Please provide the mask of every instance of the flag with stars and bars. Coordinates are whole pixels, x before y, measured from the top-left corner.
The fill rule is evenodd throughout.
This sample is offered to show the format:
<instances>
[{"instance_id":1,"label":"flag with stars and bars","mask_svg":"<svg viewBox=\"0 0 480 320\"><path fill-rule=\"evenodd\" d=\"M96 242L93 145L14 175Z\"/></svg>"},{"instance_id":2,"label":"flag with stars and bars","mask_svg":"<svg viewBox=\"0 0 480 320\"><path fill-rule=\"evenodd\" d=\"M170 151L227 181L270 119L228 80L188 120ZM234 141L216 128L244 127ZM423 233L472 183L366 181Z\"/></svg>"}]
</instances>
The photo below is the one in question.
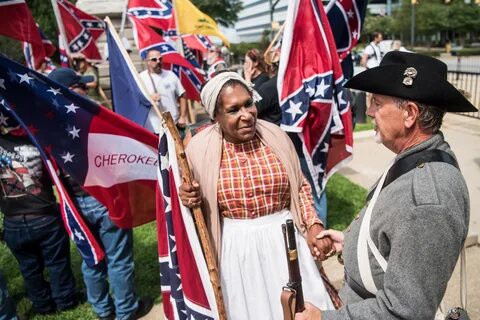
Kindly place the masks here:
<instances>
[{"instance_id":1,"label":"flag with stars and bars","mask_svg":"<svg viewBox=\"0 0 480 320\"><path fill-rule=\"evenodd\" d=\"M345 96L342 84L344 80L331 29L322 4L320 0L290 1L283 36L277 85L282 113L281 127L286 131L290 132L300 158L303 168L309 168L303 172L312 186L312 190L319 197L328 179L339 167L343 163L351 158L353 137L351 111L349 102Z\"/></svg>"},{"instance_id":2,"label":"flag with stars and bars","mask_svg":"<svg viewBox=\"0 0 480 320\"><path fill-rule=\"evenodd\" d=\"M22 43L26 64L30 69L36 69L40 68L41 64L46 61L47 65L53 66L53 64L49 58L55 53L56 49L51 40L48 39L37 24L36 25L39 33L42 40L42 45L31 44L31 43L25 41Z\"/></svg>"},{"instance_id":3,"label":"flag with stars and bars","mask_svg":"<svg viewBox=\"0 0 480 320\"><path fill-rule=\"evenodd\" d=\"M348 79L353 76L353 64L351 56L351 51L356 45L361 35L362 28L366 13L368 1L366 0L344 0L340 1L336 1L327 14L336 45L338 54L341 62L345 77Z\"/></svg>"},{"instance_id":4,"label":"flag with stars and bars","mask_svg":"<svg viewBox=\"0 0 480 320\"><path fill-rule=\"evenodd\" d=\"M172 37L177 35L173 10L173 6L171 0L129 0L128 5L127 12L129 16L133 16L145 24L162 30L164 36Z\"/></svg>"},{"instance_id":5,"label":"flag with stars and bars","mask_svg":"<svg viewBox=\"0 0 480 320\"><path fill-rule=\"evenodd\" d=\"M104 251L95 238L75 206L71 198L57 174L58 170L54 159L48 154L48 150L44 150L38 143L33 135L34 128L26 125L11 108L8 102L5 100L0 91L0 125L9 128L20 128L15 130L16 132L11 131L12 134L23 136L28 135L33 143L38 149L49 174L57 189L62 219L68 235L75 244L82 258L88 266L93 266L99 263L104 257ZM5 116L10 114L10 117Z\"/></svg>"},{"instance_id":6,"label":"flag with stars and bars","mask_svg":"<svg viewBox=\"0 0 480 320\"><path fill-rule=\"evenodd\" d=\"M164 129L159 134L159 152L157 218L158 246L161 288L163 297L163 307L166 318L170 320L185 319L218 319L218 313L213 288L211 284L207 267L191 212L181 204L177 191L177 186L182 183L176 156L174 141L168 130Z\"/></svg>"},{"instance_id":7,"label":"flag with stars and bars","mask_svg":"<svg viewBox=\"0 0 480 320\"><path fill-rule=\"evenodd\" d=\"M41 147L47 149L61 169L72 176L84 189L108 208L110 217L115 224L122 228L130 228L155 220L155 192L157 159L156 150L157 144L155 135L131 121L97 104L85 96L81 96L40 74L24 67L0 55L0 93L27 127Z\"/></svg>"},{"instance_id":8,"label":"flag with stars and bars","mask_svg":"<svg viewBox=\"0 0 480 320\"><path fill-rule=\"evenodd\" d=\"M62 36L67 41L66 45L69 53L82 53L87 60L100 62L102 58L95 42L102 34L104 31L104 24L102 20L96 17L83 12L67 0L56 0L54 5L57 5L60 15L60 21L56 22L63 25L63 30L65 30L65 35Z\"/></svg>"},{"instance_id":9,"label":"flag with stars and bars","mask_svg":"<svg viewBox=\"0 0 480 320\"><path fill-rule=\"evenodd\" d=\"M186 91L186 97L189 99L200 101L200 89L205 80L203 75L200 74L190 62L180 55L172 45L165 41L163 37L156 33L155 30L144 24L134 17L129 16L133 26L133 31L136 44L142 59L146 58L148 51L154 49L159 51L163 59L163 68L171 70L177 75Z\"/></svg>"},{"instance_id":10,"label":"flag with stars and bars","mask_svg":"<svg viewBox=\"0 0 480 320\"><path fill-rule=\"evenodd\" d=\"M201 35L195 34L191 34L193 35L182 35L182 38L187 46L192 49L198 50L202 52L206 52L210 49L214 48L214 46L212 42L208 36Z\"/></svg>"}]
</instances>

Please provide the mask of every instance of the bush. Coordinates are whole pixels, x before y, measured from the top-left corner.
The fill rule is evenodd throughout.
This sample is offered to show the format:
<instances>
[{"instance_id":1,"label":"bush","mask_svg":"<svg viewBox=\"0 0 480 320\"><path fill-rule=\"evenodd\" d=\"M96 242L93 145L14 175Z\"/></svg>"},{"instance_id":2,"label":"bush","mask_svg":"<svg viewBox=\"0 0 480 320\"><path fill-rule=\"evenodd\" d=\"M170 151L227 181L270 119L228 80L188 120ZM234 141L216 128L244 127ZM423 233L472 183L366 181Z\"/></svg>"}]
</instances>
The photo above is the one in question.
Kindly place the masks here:
<instances>
[{"instance_id":1,"label":"bush","mask_svg":"<svg viewBox=\"0 0 480 320\"><path fill-rule=\"evenodd\" d=\"M428 56L435 57L439 57L441 53L440 51L424 50L418 50L413 52Z\"/></svg>"},{"instance_id":2,"label":"bush","mask_svg":"<svg viewBox=\"0 0 480 320\"><path fill-rule=\"evenodd\" d=\"M463 49L457 50L455 51L457 56L473 56L480 55L480 48L465 48ZM452 51L452 56L453 54L453 49Z\"/></svg>"}]
</instances>

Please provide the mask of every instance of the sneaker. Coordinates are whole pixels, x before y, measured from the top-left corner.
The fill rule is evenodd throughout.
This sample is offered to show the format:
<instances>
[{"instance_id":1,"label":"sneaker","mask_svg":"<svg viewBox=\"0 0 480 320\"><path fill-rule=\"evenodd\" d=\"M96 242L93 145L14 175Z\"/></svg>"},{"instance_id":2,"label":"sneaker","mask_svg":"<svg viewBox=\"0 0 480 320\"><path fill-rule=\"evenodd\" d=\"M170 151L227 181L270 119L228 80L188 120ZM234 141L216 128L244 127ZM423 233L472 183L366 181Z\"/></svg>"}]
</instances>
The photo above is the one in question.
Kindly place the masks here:
<instances>
[{"instance_id":1,"label":"sneaker","mask_svg":"<svg viewBox=\"0 0 480 320\"><path fill-rule=\"evenodd\" d=\"M140 318L146 315L150 312L153 307L153 299L149 297L144 297L138 300L138 306L133 318L133 320L139 319Z\"/></svg>"}]
</instances>

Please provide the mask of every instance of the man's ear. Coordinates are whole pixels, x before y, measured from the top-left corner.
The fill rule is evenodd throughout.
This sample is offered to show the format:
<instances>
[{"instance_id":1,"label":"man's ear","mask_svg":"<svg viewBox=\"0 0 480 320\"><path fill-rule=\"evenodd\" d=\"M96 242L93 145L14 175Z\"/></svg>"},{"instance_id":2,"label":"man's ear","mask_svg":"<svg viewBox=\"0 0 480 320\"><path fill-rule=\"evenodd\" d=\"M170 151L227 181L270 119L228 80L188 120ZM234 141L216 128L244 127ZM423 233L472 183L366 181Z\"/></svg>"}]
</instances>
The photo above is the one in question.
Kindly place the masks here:
<instances>
[{"instance_id":1,"label":"man's ear","mask_svg":"<svg viewBox=\"0 0 480 320\"><path fill-rule=\"evenodd\" d=\"M403 106L404 114L404 121L405 127L410 129L414 126L417 121L420 112L419 108L417 104L411 101L409 101Z\"/></svg>"}]
</instances>

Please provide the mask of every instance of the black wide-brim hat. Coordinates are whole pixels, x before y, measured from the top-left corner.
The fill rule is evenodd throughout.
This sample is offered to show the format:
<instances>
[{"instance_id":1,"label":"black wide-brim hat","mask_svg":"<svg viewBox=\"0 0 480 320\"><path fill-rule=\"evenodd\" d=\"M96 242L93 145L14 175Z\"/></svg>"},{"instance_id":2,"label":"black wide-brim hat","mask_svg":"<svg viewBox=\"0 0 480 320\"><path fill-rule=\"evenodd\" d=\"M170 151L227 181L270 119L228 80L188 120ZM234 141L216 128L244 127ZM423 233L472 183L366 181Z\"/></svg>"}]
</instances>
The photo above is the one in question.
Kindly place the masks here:
<instances>
[{"instance_id":1,"label":"black wide-brim hat","mask_svg":"<svg viewBox=\"0 0 480 320\"><path fill-rule=\"evenodd\" d=\"M438 59L431 57L414 53L397 51L391 51L384 56L379 66L364 71L356 75L345 84L345 87L378 94L407 99L444 109L449 112L475 112L477 110L465 96L455 88L452 84L447 81L447 65Z\"/></svg>"}]
</instances>

